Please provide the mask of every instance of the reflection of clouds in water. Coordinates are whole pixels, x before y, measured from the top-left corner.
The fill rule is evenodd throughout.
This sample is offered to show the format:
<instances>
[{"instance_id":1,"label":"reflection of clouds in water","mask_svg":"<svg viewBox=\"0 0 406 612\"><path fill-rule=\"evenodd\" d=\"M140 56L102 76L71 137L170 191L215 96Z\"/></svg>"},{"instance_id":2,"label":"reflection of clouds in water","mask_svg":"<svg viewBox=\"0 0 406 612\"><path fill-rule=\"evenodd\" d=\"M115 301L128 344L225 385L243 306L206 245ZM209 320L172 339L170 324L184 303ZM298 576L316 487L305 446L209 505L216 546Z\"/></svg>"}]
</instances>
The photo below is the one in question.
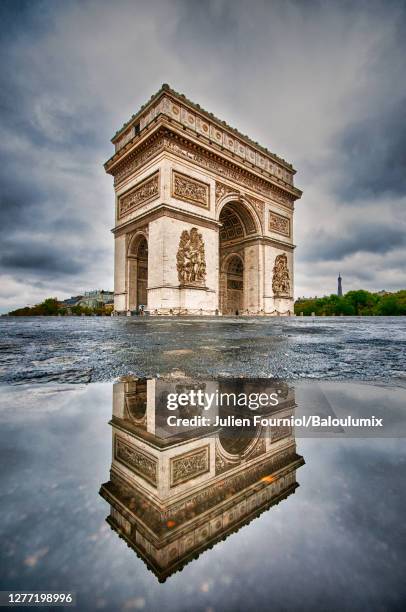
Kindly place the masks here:
<instances>
[{"instance_id":1,"label":"reflection of clouds in water","mask_svg":"<svg viewBox=\"0 0 406 612\"><path fill-rule=\"evenodd\" d=\"M28 556L24 559L24 564L29 567L35 567L40 560L48 553L49 549L50 548L46 547L35 552Z\"/></svg>"},{"instance_id":2,"label":"reflection of clouds in water","mask_svg":"<svg viewBox=\"0 0 406 612\"><path fill-rule=\"evenodd\" d=\"M62 411L67 408L70 412L75 404L78 411L82 410L80 403L80 399L87 391L87 387L81 384L49 385L42 385L34 384L32 385L4 386L0 386L0 422L15 422L22 421L26 423L34 420L43 419L44 415Z\"/></svg>"},{"instance_id":3,"label":"reflection of clouds in water","mask_svg":"<svg viewBox=\"0 0 406 612\"><path fill-rule=\"evenodd\" d=\"M323 428L296 428L297 436L310 436L317 437L334 432L345 436L360 437L406 437L405 400L405 389L401 386L396 386L392 383L386 385L382 383L373 385L357 381L315 381L311 383L307 380L300 383L295 383L298 405L298 415L306 417L313 415L319 415L322 419L327 417L343 419L350 417L355 420L364 419L382 419L381 427L362 427L350 426Z\"/></svg>"},{"instance_id":4,"label":"reflection of clouds in water","mask_svg":"<svg viewBox=\"0 0 406 612\"><path fill-rule=\"evenodd\" d=\"M123 609L124 610L129 610L133 609L137 610L142 609L145 607L145 599L141 597L135 597L137 598L130 599L124 602Z\"/></svg>"}]
</instances>

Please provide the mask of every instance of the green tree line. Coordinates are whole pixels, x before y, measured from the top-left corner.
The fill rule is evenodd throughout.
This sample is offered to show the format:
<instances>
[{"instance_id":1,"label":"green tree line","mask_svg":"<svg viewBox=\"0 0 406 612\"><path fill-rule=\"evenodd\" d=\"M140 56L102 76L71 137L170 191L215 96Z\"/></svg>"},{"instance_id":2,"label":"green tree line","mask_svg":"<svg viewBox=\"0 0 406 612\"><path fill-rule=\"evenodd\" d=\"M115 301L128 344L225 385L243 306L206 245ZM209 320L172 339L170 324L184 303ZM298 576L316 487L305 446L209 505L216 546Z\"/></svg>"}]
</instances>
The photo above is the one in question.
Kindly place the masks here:
<instances>
[{"instance_id":1,"label":"green tree line","mask_svg":"<svg viewBox=\"0 0 406 612\"><path fill-rule=\"evenodd\" d=\"M92 308L82 305L78 305L67 308L62 305L55 296L46 299L41 303L31 307L27 306L7 313L11 316L59 316L74 315L78 316L83 315L89 316L96 315L109 315L112 308L104 305L96 308Z\"/></svg>"},{"instance_id":2,"label":"green tree line","mask_svg":"<svg viewBox=\"0 0 406 612\"><path fill-rule=\"evenodd\" d=\"M329 316L338 315L355 316L406 316L406 290L402 290L395 293L382 294L372 293L365 290L348 291L344 296L340 297L334 294L318 298L300 298L295 303L294 310L296 315L304 314L309 316L313 313L320 316L324 315ZM111 311L111 306L102 306L95 308L79 305L73 306L68 309L59 302L56 297L46 299L41 303L31 307L25 307L9 312L9 316L54 316L71 314L76 316L85 315L108 315Z\"/></svg>"},{"instance_id":3,"label":"green tree line","mask_svg":"<svg viewBox=\"0 0 406 612\"><path fill-rule=\"evenodd\" d=\"M310 314L331 316L335 315L358 316L402 316L406 315L406 290L402 290L395 293L379 294L375 293L371 293L365 290L350 291L340 297L334 294L329 296L310 298L300 298L295 303L294 310L296 315L300 315L303 311L303 315L312 315Z\"/></svg>"}]
</instances>

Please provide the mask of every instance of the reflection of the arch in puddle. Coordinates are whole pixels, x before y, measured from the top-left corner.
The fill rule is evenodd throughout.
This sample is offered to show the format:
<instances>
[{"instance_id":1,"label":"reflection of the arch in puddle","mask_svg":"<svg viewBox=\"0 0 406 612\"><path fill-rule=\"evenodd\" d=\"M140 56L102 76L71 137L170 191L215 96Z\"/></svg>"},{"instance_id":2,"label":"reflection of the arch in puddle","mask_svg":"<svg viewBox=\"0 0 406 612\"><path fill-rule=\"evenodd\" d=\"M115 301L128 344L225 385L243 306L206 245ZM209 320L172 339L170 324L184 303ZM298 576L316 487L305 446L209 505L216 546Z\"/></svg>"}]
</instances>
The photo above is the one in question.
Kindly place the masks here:
<instances>
[{"instance_id":1,"label":"reflection of the arch in puddle","mask_svg":"<svg viewBox=\"0 0 406 612\"><path fill-rule=\"evenodd\" d=\"M249 393L254 390L271 393L282 384L264 380L250 381L238 380L193 382L188 380L140 379L126 379L113 386L113 413L112 417L113 455L109 482L103 484L99 492L110 505L109 524L145 562L161 582L219 540L223 539L293 493L298 485L296 481L296 469L304 463L303 457L297 455L294 435L290 427L260 427L235 428L203 427L190 429L166 426L168 413L165 401L168 393L177 393L194 388L208 392L235 389ZM291 417L295 412L294 390L283 384L282 398L277 408L272 409L272 417ZM205 412L200 407L188 406L169 414L191 417ZM222 417L235 413L235 409L215 409ZM246 411L245 416L252 416L252 411ZM268 409L262 409L261 413L265 416Z\"/></svg>"}]
</instances>

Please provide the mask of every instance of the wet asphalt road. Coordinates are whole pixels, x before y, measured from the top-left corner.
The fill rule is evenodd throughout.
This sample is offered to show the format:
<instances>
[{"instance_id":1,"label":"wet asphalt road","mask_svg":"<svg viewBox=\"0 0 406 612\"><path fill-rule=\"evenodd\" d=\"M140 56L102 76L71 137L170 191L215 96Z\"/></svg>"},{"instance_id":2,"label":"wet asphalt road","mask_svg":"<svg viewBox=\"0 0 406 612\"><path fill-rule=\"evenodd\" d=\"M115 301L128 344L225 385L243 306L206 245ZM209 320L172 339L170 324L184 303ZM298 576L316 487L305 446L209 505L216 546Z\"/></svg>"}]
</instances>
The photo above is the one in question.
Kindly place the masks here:
<instances>
[{"instance_id":1,"label":"wet asphalt road","mask_svg":"<svg viewBox=\"0 0 406 612\"><path fill-rule=\"evenodd\" d=\"M0 382L12 383L35 382L78 382L111 381L122 375L156 376L176 372L195 377L220 376L279 377L292 380L303 378L324 379L328 378L374 380L404 379L406 368L406 317L266 318L144 318L32 317L28 318L0 318Z\"/></svg>"}]
</instances>

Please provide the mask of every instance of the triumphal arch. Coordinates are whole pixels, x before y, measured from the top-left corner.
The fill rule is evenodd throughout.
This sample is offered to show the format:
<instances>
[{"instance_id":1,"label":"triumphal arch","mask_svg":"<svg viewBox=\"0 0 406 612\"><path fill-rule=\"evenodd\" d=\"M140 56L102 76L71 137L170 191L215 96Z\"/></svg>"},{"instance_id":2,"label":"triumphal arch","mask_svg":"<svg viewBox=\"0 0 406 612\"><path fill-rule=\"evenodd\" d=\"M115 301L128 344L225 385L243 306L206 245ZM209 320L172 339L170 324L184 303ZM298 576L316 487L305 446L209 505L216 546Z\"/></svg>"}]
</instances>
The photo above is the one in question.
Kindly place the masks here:
<instances>
[{"instance_id":1,"label":"triumphal arch","mask_svg":"<svg viewBox=\"0 0 406 612\"><path fill-rule=\"evenodd\" d=\"M112 138L116 153L105 163L105 170L113 176L116 196L115 237L115 313L129 313L141 309L153 315L202 314L293 315L293 219L294 203L302 194L293 184L294 169L290 164L240 133L173 90L168 85L164 85Z\"/></svg>"}]
</instances>

